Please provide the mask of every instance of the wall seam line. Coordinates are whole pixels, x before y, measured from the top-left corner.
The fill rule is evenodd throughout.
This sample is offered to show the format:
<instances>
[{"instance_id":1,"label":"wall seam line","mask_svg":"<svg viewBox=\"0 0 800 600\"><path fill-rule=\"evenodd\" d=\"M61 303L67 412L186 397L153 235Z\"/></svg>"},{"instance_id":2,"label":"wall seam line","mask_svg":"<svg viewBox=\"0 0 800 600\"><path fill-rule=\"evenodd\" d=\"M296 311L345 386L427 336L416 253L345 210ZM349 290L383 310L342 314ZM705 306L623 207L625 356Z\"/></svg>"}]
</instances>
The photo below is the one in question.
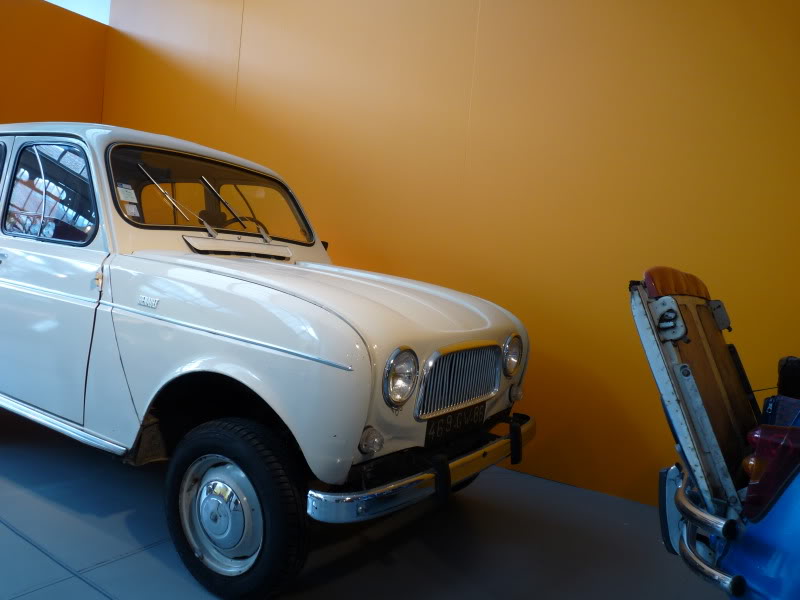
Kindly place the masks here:
<instances>
[{"instance_id":1,"label":"wall seam line","mask_svg":"<svg viewBox=\"0 0 800 600\"><path fill-rule=\"evenodd\" d=\"M105 29L103 56L102 79L99 122L102 123L106 123L106 99L109 57L109 40L111 27L110 22L110 7L109 9L109 23L105 24L106 30Z\"/></svg>"},{"instance_id":2,"label":"wall seam line","mask_svg":"<svg viewBox=\"0 0 800 600\"><path fill-rule=\"evenodd\" d=\"M465 131L464 148L464 152L462 168L462 188L466 183L467 162L471 123L471 116L477 72L477 63L479 32L480 20L482 4L482 0L478 0L477 7L476 22L474 36L473 61L471 79L468 100L468 111Z\"/></svg>"},{"instance_id":3,"label":"wall seam line","mask_svg":"<svg viewBox=\"0 0 800 600\"><path fill-rule=\"evenodd\" d=\"M243 33L243 28L245 5L246 0L242 0L241 7L240 25L239 42L237 54L237 62L234 95L234 111L236 111L238 100L239 77L241 58L242 41Z\"/></svg>"}]
</instances>

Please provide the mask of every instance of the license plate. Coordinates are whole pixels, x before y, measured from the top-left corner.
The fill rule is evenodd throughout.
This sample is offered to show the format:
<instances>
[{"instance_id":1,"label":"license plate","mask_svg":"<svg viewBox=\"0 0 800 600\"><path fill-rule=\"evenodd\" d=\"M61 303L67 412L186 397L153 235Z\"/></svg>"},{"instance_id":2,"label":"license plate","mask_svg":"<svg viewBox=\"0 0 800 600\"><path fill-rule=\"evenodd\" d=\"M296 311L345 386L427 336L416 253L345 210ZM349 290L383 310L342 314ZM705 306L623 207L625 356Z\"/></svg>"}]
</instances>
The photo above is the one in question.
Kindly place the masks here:
<instances>
[{"instance_id":1,"label":"license plate","mask_svg":"<svg viewBox=\"0 0 800 600\"><path fill-rule=\"evenodd\" d=\"M434 445L454 439L460 434L477 429L482 425L485 419L486 401L476 405L468 407L437 417L427 420L426 446Z\"/></svg>"}]
</instances>

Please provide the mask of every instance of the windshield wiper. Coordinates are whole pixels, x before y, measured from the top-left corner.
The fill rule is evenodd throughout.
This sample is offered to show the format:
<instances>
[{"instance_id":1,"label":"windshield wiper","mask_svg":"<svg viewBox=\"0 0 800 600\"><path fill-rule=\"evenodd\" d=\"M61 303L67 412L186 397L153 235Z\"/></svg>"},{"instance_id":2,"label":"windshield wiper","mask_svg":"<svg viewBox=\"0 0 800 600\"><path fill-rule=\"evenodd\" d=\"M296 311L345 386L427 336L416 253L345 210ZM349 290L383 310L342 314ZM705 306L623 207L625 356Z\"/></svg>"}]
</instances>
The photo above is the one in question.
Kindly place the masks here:
<instances>
[{"instance_id":1,"label":"windshield wiper","mask_svg":"<svg viewBox=\"0 0 800 600\"><path fill-rule=\"evenodd\" d=\"M231 206L211 184L206 178L205 176L201 176L201 180L216 196L226 207L242 226L242 228L246 230L246 226L243 221ZM268 244L272 244L272 239L267 233L262 225L258 222L253 212L253 218L251 220L254 224L263 240ZM242 197L247 202L237 185L234 186Z\"/></svg>"},{"instance_id":2,"label":"windshield wiper","mask_svg":"<svg viewBox=\"0 0 800 600\"><path fill-rule=\"evenodd\" d=\"M179 211L186 221L190 221L189 217L188 217L172 197L159 184L147 171L141 163L136 166L140 167L139 168L157 188L161 192L163 196L175 209Z\"/></svg>"},{"instance_id":3,"label":"windshield wiper","mask_svg":"<svg viewBox=\"0 0 800 600\"><path fill-rule=\"evenodd\" d=\"M170 195L167 191L162 188L159 184L147 171L141 163L138 163L137 166L158 189L162 194L166 201L179 211L186 221L190 222L189 218L179 205ZM208 222L190 210L193 216L197 218L201 224L203 224L212 238L216 238L218 233L210 226Z\"/></svg>"},{"instance_id":4,"label":"windshield wiper","mask_svg":"<svg viewBox=\"0 0 800 600\"><path fill-rule=\"evenodd\" d=\"M242 192L237 184L232 184L250 211L252 216L252 221L256 226L259 233L264 241L268 244L272 244L272 239L266 230L257 219L251 205L250 204L246 197Z\"/></svg>"},{"instance_id":5,"label":"windshield wiper","mask_svg":"<svg viewBox=\"0 0 800 600\"><path fill-rule=\"evenodd\" d=\"M243 221L228 202L211 184L206 178L205 176L201 176L201 180L212 193L221 201L243 228L246 230L246 226ZM263 227L255 218L251 219L247 217L253 222L262 238L267 244L271 244L272 240ZM238 190L238 186L234 186L241 196L241 191Z\"/></svg>"},{"instance_id":6,"label":"windshield wiper","mask_svg":"<svg viewBox=\"0 0 800 600\"><path fill-rule=\"evenodd\" d=\"M246 229L246 225L232 207L210 183L205 176L201 176L201 180L205 185L225 206L239 223L243 229Z\"/></svg>"}]
</instances>

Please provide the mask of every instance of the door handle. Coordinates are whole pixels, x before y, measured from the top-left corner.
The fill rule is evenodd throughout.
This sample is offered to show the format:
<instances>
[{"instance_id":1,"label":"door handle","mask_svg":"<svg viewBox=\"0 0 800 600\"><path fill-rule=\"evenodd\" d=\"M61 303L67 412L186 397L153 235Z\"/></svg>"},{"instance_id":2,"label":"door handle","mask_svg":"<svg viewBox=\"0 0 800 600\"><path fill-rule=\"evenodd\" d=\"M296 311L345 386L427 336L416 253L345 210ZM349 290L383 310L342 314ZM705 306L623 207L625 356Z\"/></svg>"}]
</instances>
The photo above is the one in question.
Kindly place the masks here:
<instances>
[{"instance_id":1,"label":"door handle","mask_svg":"<svg viewBox=\"0 0 800 600\"><path fill-rule=\"evenodd\" d=\"M0 252L0 264L5 260L9 257L8 256L6 253L2 252Z\"/></svg>"}]
</instances>

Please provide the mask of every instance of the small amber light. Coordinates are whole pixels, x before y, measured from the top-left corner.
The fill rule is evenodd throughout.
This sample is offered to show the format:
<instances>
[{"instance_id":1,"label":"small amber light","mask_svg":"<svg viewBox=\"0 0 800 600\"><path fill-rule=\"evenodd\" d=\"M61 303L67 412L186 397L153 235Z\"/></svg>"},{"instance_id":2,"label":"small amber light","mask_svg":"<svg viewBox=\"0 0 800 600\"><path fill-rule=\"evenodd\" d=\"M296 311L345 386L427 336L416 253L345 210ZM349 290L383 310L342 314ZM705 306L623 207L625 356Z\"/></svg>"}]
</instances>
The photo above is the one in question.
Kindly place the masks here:
<instances>
[{"instance_id":1,"label":"small amber light","mask_svg":"<svg viewBox=\"0 0 800 600\"><path fill-rule=\"evenodd\" d=\"M753 473L757 462L754 454L752 454L743 459L742 466L747 475L752 478Z\"/></svg>"},{"instance_id":2,"label":"small amber light","mask_svg":"<svg viewBox=\"0 0 800 600\"><path fill-rule=\"evenodd\" d=\"M769 462L763 460L759 460L756 456L756 454L751 454L742 461L742 466L749 478L751 483L755 483L759 482L764 473L765 469Z\"/></svg>"}]
</instances>

